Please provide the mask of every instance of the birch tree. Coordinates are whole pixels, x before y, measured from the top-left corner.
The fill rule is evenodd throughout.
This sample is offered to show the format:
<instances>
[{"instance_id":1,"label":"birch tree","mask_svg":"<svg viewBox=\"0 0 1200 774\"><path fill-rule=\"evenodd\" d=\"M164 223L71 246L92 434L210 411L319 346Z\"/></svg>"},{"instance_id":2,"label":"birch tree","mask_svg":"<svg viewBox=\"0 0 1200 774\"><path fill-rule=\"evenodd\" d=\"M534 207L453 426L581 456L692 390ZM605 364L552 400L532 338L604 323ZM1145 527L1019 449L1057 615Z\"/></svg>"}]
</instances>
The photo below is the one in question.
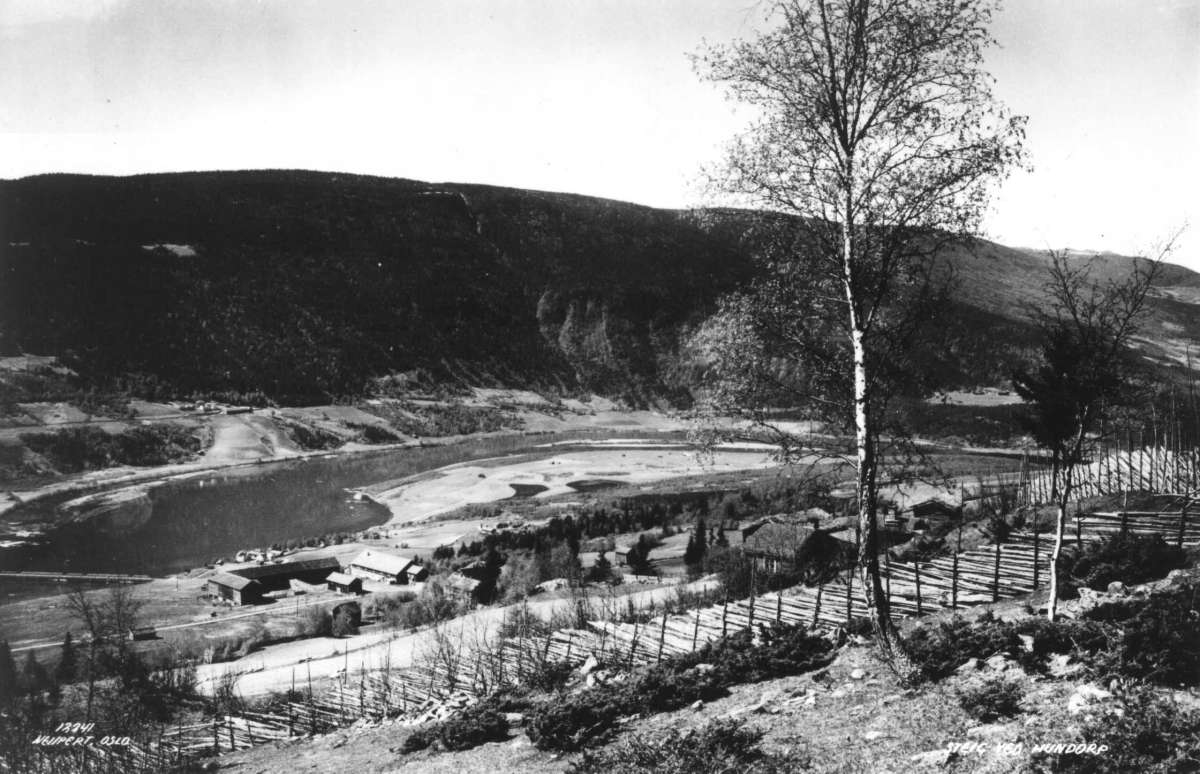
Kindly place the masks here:
<instances>
[{"instance_id":1,"label":"birch tree","mask_svg":"<svg viewBox=\"0 0 1200 774\"><path fill-rule=\"evenodd\" d=\"M990 76L983 70L983 54L993 43L987 28L997 3L987 0L785 0L769 7L766 30L751 39L705 47L693 61L702 76L725 87L730 98L747 106L754 117L733 143L713 182L735 202L768 212L758 220L770 254L766 279L733 304L744 318L772 320L803 398L852 432L861 543L858 558L865 596L881 646L889 654L896 637L879 573L876 515L880 430L888 395L884 375L903 375L904 356L919 334L921 315L911 315L901 298L928 305L945 276L935 260L949 245L977 229L990 186L1021 160L1024 118L1010 116L992 93ZM743 363L764 346L758 330L732 335L730 345L743 353ZM745 368L740 380L744 388L754 369Z\"/></svg>"},{"instance_id":2,"label":"birch tree","mask_svg":"<svg viewBox=\"0 0 1200 774\"><path fill-rule=\"evenodd\" d=\"M1048 619L1055 621L1059 591L1058 563L1062 552L1067 512L1077 484L1077 470L1098 443L1111 412L1138 399L1135 376L1142 369L1138 357L1130 350L1145 311L1147 298L1162 264L1162 258L1172 250L1173 239L1151 260L1137 260L1126 278L1101 283L1093 280L1090 261L1070 258L1066 252L1052 252L1046 292L1049 303L1036 314L1040 342L1036 362L1013 375L1014 388L1030 405L1030 429L1036 441L1051 454L1051 500L1056 508L1055 540L1051 556Z\"/></svg>"}]
</instances>

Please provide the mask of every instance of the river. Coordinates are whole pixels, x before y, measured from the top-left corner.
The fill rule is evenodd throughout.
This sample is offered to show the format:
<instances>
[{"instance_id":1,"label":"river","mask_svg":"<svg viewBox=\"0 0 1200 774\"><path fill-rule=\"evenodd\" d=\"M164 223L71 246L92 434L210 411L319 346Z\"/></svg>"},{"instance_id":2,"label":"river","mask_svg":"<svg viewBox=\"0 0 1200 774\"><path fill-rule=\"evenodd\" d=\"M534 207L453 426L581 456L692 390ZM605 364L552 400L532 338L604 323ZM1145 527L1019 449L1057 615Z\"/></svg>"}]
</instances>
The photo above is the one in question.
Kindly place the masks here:
<instances>
[{"instance_id":1,"label":"river","mask_svg":"<svg viewBox=\"0 0 1200 774\"><path fill-rule=\"evenodd\" d=\"M389 510L369 500L355 500L344 490L392 481L459 462L502 456L554 454L548 443L618 436L631 438L639 433L578 431L538 435L507 435L473 439L450 444L296 459L215 471L208 474L157 483L104 515L74 519L20 545L0 548L0 570L143 573L156 576L189 570L219 557L229 558L238 550L339 532L356 532L388 521ZM61 501L34 502L6 515L20 522L62 522ZM654 438L673 437L655 432Z\"/></svg>"}]
</instances>

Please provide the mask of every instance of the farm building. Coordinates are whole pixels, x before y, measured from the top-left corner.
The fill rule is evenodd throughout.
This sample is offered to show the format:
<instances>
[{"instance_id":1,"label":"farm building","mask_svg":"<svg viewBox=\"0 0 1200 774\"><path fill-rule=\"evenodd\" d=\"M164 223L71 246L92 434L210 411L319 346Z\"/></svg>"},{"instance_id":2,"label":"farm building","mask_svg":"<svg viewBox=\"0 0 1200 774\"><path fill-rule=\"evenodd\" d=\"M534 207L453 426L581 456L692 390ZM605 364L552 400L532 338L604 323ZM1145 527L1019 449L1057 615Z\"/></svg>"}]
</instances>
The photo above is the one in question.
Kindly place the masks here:
<instances>
[{"instance_id":1,"label":"farm building","mask_svg":"<svg viewBox=\"0 0 1200 774\"><path fill-rule=\"evenodd\" d=\"M259 583L263 592L289 589L291 580L297 580L304 583L324 585L326 578L333 572L340 570L340 564L336 557L323 558L267 564L242 568L231 571L232 574L251 579Z\"/></svg>"},{"instance_id":2,"label":"farm building","mask_svg":"<svg viewBox=\"0 0 1200 774\"><path fill-rule=\"evenodd\" d=\"M481 582L457 572L452 574L445 579L445 589L448 595L466 604L473 604L475 600L475 593Z\"/></svg>"},{"instance_id":3,"label":"farm building","mask_svg":"<svg viewBox=\"0 0 1200 774\"><path fill-rule=\"evenodd\" d=\"M815 581L847 566L854 561L854 543L847 538L845 530L834 532L817 527L814 521L806 523L794 521L767 521L756 526L744 540L743 553L753 561L757 570L767 574L802 575L806 581Z\"/></svg>"},{"instance_id":4,"label":"farm building","mask_svg":"<svg viewBox=\"0 0 1200 774\"><path fill-rule=\"evenodd\" d=\"M921 530L949 523L955 523L961 518L962 509L938 499L929 499L912 505L902 513L902 517L907 517L909 526L913 530Z\"/></svg>"},{"instance_id":5,"label":"farm building","mask_svg":"<svg viewBox=\"0 0 1200 774\"><path fill-rule=\"evenodd\" d=\"M330 590L348 593L362 593L362 579L340 572L331 573L327 578L326 581Z\"/></svg>"},{"instance_id":6,"label":"farm building","mask_svg":"<svg viewBox=\"0 0 1200 774\"><path fill-rule=\"evenodd\" d=\"M427 575L427 570L410 558L372 550L365 550L352 560L343 570L346 574L366 580L403 584L422 581Z\"/></svg>"},{"instance_id":7,"label":"farm building","mask_svg":"<svg viewBox=\"0 0 1200 774\"><path fill-rule=\"evenodd\" d=\"M142 626L128 629L128 640L135 641L157 639L158 635L154 626Z\"/></svg>"},{"instance_id":8,"label":"farm building","mask_svg":"<svg viewBox=\"0 0 1200 774\"><path fill-rule=\"evenodd\" d=\"M208 590L220 599L229 600L239 605L252 604L260 600L262 596L262 587L257 581L243 576L219 571L208 580Z\"/></svg>"}]
</instances>

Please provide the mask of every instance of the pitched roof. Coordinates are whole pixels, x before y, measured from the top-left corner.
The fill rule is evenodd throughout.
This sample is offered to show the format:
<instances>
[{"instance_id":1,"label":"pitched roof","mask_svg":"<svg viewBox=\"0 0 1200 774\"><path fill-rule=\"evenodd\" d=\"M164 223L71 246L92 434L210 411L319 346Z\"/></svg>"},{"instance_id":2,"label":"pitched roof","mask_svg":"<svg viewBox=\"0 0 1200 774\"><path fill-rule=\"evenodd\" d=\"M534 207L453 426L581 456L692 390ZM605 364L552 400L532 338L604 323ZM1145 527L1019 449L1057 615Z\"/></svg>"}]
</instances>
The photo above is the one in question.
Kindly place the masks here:
<instances>
[{"instance_id":1,"label":"pitched roof","mask_svg":"<svg viewBox=\"0 0 1200 774\"><path fill-rule=\"evenodd\" d=\"M810 525L787 524L768 521L760 526L744 540L743 549L746 553L793 557L802 543L813 531Z\"/></svg>"},{"instance_id":2,"label":"pitched roof","mask_svg":"<svg viewBox=\"0 0 1200 774\"><path fill-rule=\"evenodd\" d=\"M345 585L348 585L361 580L350 575L340 572L332 572L325 580L329 582Z\"/></svg>"},{"instance_id":3,"label":"pitched roof","mask_svg":"<svg viewBox=\"0 0 1200 774\"><path fill-rule=\"evenodd\" d=\"M459 573L453 573L445 579L445 584L450 587L464 591L472 592L481 584L479 580L473 579Z\"/></svg>"},{"instance_id":4,"label":"pitched roof","mask_svg":"<svg viewBox=\"0 0 1200 774\"><path fill-rule=\"evenodd\" d=\"M257 583L253 579L240 575L224 572L218 572L209 578L209 582L237 590L242 590L251 585Z\"/></svg>"},{"instance_id":5,"label":"pitched roof","mask_svg":"<svg viewBox=\"0 0 1200 774\"><path fill-rule=\"evenodd\" d=\"M404 572L414 561L413 559L391 554L369 550L365 550L350 562L349 566L355 566L392 575L398 575Z\"/></svg>"},{"instance_id":6,"label":"pitched roof","mask_svg":"<svg viewBox=\"0 0 1200 774\"><path fill-rule=\"evenodd\" d=\"M340 570L340 564L336 557L325 557L323 558L267 564L242 568L230 571L234 574L253 579L304 572L324 570Z\"/></svg>"}]
</instances>

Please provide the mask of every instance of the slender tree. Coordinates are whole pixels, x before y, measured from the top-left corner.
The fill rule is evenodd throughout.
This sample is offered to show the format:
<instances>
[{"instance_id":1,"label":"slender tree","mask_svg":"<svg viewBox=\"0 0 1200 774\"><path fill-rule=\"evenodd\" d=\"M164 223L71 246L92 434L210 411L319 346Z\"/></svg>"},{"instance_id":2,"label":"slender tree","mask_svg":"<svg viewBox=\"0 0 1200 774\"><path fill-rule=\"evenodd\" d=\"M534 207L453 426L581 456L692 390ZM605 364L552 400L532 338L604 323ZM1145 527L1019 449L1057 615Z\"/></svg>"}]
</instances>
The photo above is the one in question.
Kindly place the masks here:
<instances>
[{"instance_id":1,"label":"slender tree","mask_svg":"<svg viewBox=\"0 0 1200 774\"><path fill-rule=\"evenodd\" d=\"M31 650L27 654L23 669L24 693L30 695L40 695L50 687L51 681L44 668L36 658Z\"/></svg>"},{"instance_id":2,"label":"slender tree","mask_svg":"<svg viewBox=\"0 0 1200 774\"><path fill-rule=\"evenodd\" d=\"M762 402L791 398L852 431L862 542L858 558L866 598L881 646L890 653L896 636L879 573L876 519L880 430L893 386L914 371L904 362L946 287L946 274L934 259L977 227L991 184L1019 162L1024 119L1009 117L990 91L990 78L982 68L983 53L993 42L987 30L996 2L985 0L785 0L770 6L767 31L750 40L706 48L694 61L704 77L727 86L731 98L751 106L756 116L734 143L715 183L736 201L768 211L758 221L767 272L755 288L726 305L727 321L716 348L740 354L728 359L737 398L752 397ZM785 455L805 444L783 431L778 435Z\"/></svg>"},{"instance_id":3,"label":"slender tree","mask_svg":"<svg viewBox=\"0 0 1200 774\"><path fill-rule=\"evenodd\" d=\"M0 639L0 705L10 704L16 701L18 693L18 682L16 666L8 642Z\"/></svg>"},{"instance_id":4,"label":"slender tree","mask_svg":"<svg viewBox=\"0 0 1200 774\"><path fill-rule=\"evenodd\" d=\"M1077 484L1077 469L1102 440L1102 430L1111 428L1111 412L1136 402L1140 396L1135 376L1142 371L1141 361L1130 349L1145 311L1146 300L1165 257L1173 248L1173 238L1150 260L1136 260L1127 277L1100 282L1093 280L1091 261L1070 258L1066 252L1052 252L1046 294L1048 302L1035 311L1040 341L1035 363L1015 373L1012 381L1018 394L1030 404L1029 428L1035 440L1051 454L1051 497L1057 512L1054 546L1051 557L1048 617L1052 622L1056 618L1059 589L1058 562L1062 552L1067 512Z\"/></svg>"},{"instance_id":5,"label":"slender tree","mask_svg":"<svg viewBox=\"0 0 1200 774\"><path fill-rule=\"evenodd\" d=\"M78 670L77 657L71 632L67 631L64 637L59 661L55 669L55 679L60 684L70 684L75 678Z\"/></svg>"}]
</instances>

